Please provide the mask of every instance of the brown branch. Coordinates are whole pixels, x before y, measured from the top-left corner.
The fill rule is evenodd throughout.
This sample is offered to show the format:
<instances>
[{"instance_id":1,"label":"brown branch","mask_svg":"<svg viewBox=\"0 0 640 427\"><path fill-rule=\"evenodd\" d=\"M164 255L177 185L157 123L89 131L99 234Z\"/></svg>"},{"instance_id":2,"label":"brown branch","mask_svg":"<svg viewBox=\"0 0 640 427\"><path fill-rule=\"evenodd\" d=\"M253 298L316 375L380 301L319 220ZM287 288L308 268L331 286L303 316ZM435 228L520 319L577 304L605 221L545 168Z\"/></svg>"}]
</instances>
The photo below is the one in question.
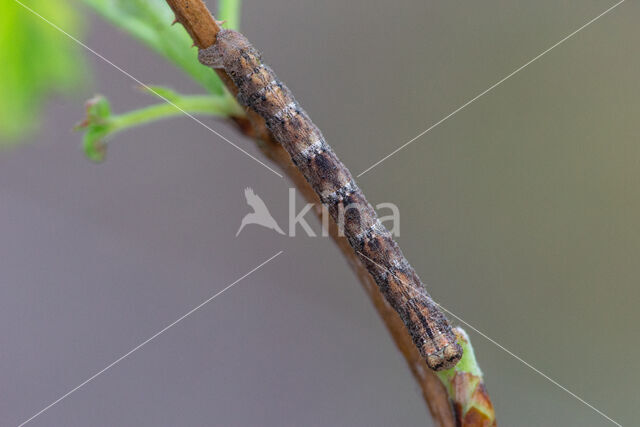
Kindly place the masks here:
<instances>
[{"instance_id":1,"label":"brown branch","mask_svg":"<svg viewBox=\"0 0 640 427\"><path fill-rule=\"evenodd\" d=\"M175 13L176 21L182 24L191 37L195 45L201 49L209 47L215 43L216 36L220 29L217 23L202 1L181 0L167 0L168 4Z\"/></svg>"},{"instance_id":2,"label":"brown branch","mask_svg":"<svg viewBox=\"0 0 640 427\"><path fill-rule=\"evenodd\" d=\"M457 425L485 425L483 424L468 424L456 419L456 413L445 387L435 374L429 369L413 343L403 323L397 314L386 302L374 281L353 251L345 237L338 236L337 227L334 222L330 220L330 233L362 284L400 351L403 355L421 390L436 425L442 427L453 427ZM262 152L282 169L308 201L320 207L320 202L314 191L291 161L288 154L271 136L265 125L264 120L252 111L247 111L247 118L234 118L242 132L256 140ZM176 15L176 21L181 23L190 35L198 48L206 48L214 44L220 28L215 20L201 0L166 0ZM216 70L229 91L235 95L238 91L227 74L222 70Z\"/></svg>"}]
</instances>

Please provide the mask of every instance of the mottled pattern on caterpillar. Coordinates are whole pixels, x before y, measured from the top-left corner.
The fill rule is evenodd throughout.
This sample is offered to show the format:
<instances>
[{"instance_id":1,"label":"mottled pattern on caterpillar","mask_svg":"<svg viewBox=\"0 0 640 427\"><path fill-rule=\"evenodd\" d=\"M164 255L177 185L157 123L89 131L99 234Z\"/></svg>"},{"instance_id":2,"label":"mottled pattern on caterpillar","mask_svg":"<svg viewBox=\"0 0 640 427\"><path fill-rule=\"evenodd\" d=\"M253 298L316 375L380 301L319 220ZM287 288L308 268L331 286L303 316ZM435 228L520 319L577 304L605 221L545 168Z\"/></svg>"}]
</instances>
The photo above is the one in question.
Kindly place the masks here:
<instances>
[{"instance_id":1,"label":"mottled pattern on caterpillar","mask_svg":"<svg viewBox=\"0 0 640 427\"><path fill-rule=\"evenodd\" d=\"M294 98L290 91L262 61L258 52L241 33L229 30L223 30L218 33L216 43L209 48L200 50L199 59L202 64L224 70L238 87L238 99L241 104L252 109L264 118L275 139L284 147L336 221L343 215L344 232L354 250L375 280L387 301L401 317L418 349L431 369L440 370L452 367L461 359L462 351L445 316L428 294L419 278L386 228L380 223L374 210L355 183L350 172L340 161L320 132Z\"/></svg>"}]
</instances>

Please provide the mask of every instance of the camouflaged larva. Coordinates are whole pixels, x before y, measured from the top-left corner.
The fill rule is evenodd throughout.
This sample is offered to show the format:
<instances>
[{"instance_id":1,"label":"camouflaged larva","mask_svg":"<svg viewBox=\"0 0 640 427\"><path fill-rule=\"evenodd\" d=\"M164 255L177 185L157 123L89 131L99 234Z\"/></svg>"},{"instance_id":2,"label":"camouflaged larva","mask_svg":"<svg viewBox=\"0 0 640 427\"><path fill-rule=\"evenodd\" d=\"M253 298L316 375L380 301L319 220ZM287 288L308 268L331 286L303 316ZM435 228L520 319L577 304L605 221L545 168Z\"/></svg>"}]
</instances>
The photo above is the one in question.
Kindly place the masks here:
<instances>
[{"instance_id":1,"label":"camouflaged larva","mask_svg":"<svg viewBox=\"0 0 640 427\"><path fill-rule=\"evenodd\" d=\"M419 278L404 256L391 235L379 221L375 212L355 183L349 171L340 161L324 139L320 131L296 101L290 91L262 61L258 52L241 33L228 30L218 32L216 44L199 52L199 62L211 67L224 69L237 86L239 103L256 111L264 119L275 139L281 143L328 209L335 221L343 218L344 232L354 250L375 280L389 304L397 311L407 328L415 344L431 369L440 370L452 367L461 359L462 351L445 316L428 294Z\"/></svg>"}]
</instances>

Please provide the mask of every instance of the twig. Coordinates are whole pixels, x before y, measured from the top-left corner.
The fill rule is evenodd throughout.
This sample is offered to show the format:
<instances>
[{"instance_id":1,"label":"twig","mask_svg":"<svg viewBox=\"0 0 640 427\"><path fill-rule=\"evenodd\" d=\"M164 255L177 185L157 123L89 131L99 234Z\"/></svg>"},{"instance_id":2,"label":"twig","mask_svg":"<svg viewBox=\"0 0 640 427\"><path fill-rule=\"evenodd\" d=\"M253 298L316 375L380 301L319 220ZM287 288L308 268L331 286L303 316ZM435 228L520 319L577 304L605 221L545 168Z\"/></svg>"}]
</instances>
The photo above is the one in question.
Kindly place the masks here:
<instances>
[{"instance_id":1,"label":"twig","mask_svg":"<svg viewBox=\"0 0 640 427\"><path fill-rule=\"evenodd\" d=\"M395 311L388 305L371 276L361 263L345 238L338 236L337 227L334 222L330 220L330 232L334 240L358 277L402 354L419 385L436 425L443 427L466 426L486 426L495 425L495 416L481 378L474 383L488 404L490 411L487 417L476 418L471 422L465 422L465 414L458 409L469 405L468 401L462 402L456 401L456 393L449 393L443 383L428 367L416 348L403 323ZM291 161L287 152L273 140L262 119L255 112L247 111L247 119L239 118L235 119L241 130L246 134L254 138L265 155L279 165L308 201L320 207L320 202L314 191ZM201 0L165 0L175 13L176 21L181 23L192 37L195 46L204 49L214 44L220 28ZM215 70L229 91L235 96L237 89L223 70ZM452 371L452 377L458 378L457 373Z\"/></svg>"}]
</instances>

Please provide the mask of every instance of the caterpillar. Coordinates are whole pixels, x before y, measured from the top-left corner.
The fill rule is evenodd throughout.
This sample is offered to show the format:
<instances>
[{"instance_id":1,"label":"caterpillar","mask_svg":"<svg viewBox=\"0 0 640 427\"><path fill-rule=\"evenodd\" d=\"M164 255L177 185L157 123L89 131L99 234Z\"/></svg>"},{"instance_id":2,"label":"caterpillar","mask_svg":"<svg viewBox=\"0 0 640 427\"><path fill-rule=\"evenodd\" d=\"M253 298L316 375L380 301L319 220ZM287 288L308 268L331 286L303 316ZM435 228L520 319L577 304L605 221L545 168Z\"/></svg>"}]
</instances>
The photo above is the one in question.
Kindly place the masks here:
<instances>
[{"instance_id":1,"label":"caterpillar","mask_svg":"<svg viewBox=\"0 0 640 427\"><path fill-rule=\"evenodd\" d=\"M386 300L400 316L417 348L429 367L437 371L453 367L462 358L462 349L457 342L447 318L430 296L419 278L388 231L379 220L376 213L354 181L352 175L325 140L321 132L294 98L291 92L277 77L271 68L262 62L261 56L243 34L231 30L221 30L212 46L199 50L198 58L202 64L215 69L223 69L238 87L238 101L244 106L254 110L264 119L275 140L281 144L291 157L292 161L301 172L328 209L333 219L343 221L344 233L354 251L372 276Z\"/></svg>"}]
</instances>

